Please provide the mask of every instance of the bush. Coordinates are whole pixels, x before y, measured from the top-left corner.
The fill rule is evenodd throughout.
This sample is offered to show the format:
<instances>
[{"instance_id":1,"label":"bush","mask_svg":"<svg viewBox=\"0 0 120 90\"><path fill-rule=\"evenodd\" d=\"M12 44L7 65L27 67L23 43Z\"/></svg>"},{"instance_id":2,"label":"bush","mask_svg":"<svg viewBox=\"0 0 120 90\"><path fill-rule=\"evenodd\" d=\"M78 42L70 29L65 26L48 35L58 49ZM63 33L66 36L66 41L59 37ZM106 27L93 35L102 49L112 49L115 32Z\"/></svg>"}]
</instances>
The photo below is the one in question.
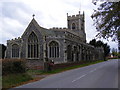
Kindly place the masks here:
<instances>
[{"instance_id":1,"label":"bush","mask_svg":"<svg viewBox=\"0 0 120 90\"><path fill-rule=\"evenodd\" d=\"M26 60L16 59L6 59L2 60L2 74L5 75L13 73L24 73L26 71L26 67L25 63L26 65Z\"/></svg>"}]
</instances>

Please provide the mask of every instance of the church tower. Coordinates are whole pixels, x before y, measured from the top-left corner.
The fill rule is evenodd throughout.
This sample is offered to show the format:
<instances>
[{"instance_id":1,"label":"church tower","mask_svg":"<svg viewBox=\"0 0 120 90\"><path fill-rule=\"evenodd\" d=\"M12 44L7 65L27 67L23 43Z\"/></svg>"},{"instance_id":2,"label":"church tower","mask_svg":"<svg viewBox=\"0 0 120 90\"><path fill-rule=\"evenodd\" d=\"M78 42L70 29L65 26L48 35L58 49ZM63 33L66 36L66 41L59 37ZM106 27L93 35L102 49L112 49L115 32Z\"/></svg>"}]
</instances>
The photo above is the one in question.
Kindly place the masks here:
<instances>
[{"instance_id":1,"label":"church tower","mask_svg":"<svg viewBox=\"0 0 120 90\"><path fill-rule=\"evenodd\" d=\"M85 19L84 11L83 14L82 13L81 15L79 10L79 14L70 16L69 17L67 12L67 21L68 29L69 29L77 33L77 35L78 33L80 37L82 37L83 42L86 42L86 38L85 29L85 22L84 17Z\"/></svg>"}]
</instances>

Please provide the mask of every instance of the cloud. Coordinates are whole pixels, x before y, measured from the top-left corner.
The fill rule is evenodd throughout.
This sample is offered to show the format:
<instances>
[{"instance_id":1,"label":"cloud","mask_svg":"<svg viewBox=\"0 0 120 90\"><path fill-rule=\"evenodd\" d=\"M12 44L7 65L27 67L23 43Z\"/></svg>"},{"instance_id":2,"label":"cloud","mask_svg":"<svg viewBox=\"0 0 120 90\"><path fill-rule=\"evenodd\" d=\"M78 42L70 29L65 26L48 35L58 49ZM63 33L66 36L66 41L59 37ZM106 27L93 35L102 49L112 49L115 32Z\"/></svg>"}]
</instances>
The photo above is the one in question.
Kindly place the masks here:
<instances>
[{"instance_id":1,"label":"cloud","mask_svg":"<svg viewBox=\"0 0 120 90\"><path fill-rule=\"evenodd\" d=\"M2 29L0 29L0 32L2 32L2 37L0 37L0 43L6 43L6 40L21 36L25 30L32 18L32 14L35 14L35 18L41 27L42 26L46 28L57 27L67 27L67 15L65 14L69 13L69 15L79 14L78 13L78 11L81 10L81 14L84 10L85 12L85 25L87 37L87 41L89 42L90 40L94 38L95 34L97 33L94 26L93 27L93 22L90 16L93 12L93 8L94 9L98 7L92 4L92 0L88 1L88 0L51 0L8 0L1 0L0 3L0 19L2 22L1 24L0 22L0 27L2 27ZM118 45L115 43L109 43L110 45L114 46Z\"/></svg>"},{"instance_id":2,"label":"cloud","mask_svg":"<svg viewBox=\"0 0 120 90\"><path fill-rule=\"evenodd\" d=\"M25 28L29 22L30 18L29 20L30 16L29 13L31 12L29 8L27 7L26 6L24 3L20 2L13 2L15 1L10 2L4 1L5 2L0 1L0 9L1 7L0 12L1 12L0 19L1 22L0 27L1 27L0 31L2 35L1 34L0 41L1 39L0 43L2 43L6 44L6 42L9 38L10 39L17 37L22 35L21 34L25 31L22 31L26 29Z\"/></svg>"}]
</instances>

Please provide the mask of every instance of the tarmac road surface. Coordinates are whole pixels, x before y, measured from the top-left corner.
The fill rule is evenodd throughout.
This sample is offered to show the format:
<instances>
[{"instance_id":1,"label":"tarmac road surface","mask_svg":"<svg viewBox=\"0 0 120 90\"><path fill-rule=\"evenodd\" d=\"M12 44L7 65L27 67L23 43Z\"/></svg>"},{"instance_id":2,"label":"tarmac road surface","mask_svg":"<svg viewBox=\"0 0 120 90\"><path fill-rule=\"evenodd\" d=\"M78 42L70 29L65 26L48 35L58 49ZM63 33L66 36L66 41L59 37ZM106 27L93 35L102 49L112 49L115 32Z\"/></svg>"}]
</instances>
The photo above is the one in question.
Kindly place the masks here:
<instances>
[{"instance_id":1,"label":"tarmac road surface","mask_svg":"<svg viewBox=\"0 0 120 90\"><path fill-rule=\"evenodd\" d=\"M113 59L115 60L111 60L103 62L88 66L84 67L71 70L56 74L52 75L49 76L39 81L34 82L27 84L17 87L15 88L118 88L118 59Z\"/></svg>"}]
</instances>

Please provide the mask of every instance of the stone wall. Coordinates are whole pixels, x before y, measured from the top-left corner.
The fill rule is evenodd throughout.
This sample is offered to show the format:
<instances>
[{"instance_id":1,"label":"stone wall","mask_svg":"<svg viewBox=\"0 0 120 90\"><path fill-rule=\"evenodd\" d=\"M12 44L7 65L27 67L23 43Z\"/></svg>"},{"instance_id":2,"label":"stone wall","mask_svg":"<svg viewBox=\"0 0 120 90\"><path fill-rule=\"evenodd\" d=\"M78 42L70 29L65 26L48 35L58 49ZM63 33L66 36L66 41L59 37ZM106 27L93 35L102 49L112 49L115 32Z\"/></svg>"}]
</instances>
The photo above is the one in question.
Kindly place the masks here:
<instances>
[{"instance_id":1,"label":"stone wall","mask_svg":"<svg viewBox=\"0 0 120 90\"><path fill-rule=\"evenodd\" d=\"M58 64L53 65L52 70L58 69L65 68L73 66L80 65L90 62L95 62L93 61L78 61L74 62L70 62Z\"/></svg>"},{"instance_id":2,"label":"stone wall","mask_svg":"<svg viewBox=\"0 0 120 90\"><path fill-rule=\"evenodd\" d=\"M36 69L43 70L44 68L44 62L41 60L27 60L26 64L28 69Z\"/></svg>"}]
</instances>

